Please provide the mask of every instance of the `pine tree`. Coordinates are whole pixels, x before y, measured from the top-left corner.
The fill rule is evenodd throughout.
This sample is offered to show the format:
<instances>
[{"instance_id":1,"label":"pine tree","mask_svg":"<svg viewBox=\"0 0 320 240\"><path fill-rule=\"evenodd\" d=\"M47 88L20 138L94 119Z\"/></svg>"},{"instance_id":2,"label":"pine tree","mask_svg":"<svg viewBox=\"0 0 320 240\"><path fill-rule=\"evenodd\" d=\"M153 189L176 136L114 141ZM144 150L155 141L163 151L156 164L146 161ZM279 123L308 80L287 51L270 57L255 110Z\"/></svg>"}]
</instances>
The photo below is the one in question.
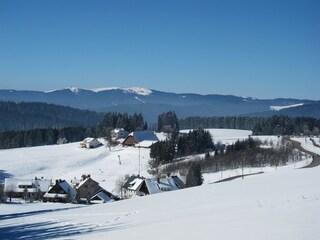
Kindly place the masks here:
<instances>
[{"instance_id":1,"label":"pine tree","mask_svg":"<svg viewBox=\"0 0 320 240\"><path fill-rule=\"evenodd\" d=\"M201 172L201 168L200 164L196 163L193 163L190 168L186 178L186 187L191 187L198 186L202 185L203 181L203 177Z\"/></svg>"}]
</instances>

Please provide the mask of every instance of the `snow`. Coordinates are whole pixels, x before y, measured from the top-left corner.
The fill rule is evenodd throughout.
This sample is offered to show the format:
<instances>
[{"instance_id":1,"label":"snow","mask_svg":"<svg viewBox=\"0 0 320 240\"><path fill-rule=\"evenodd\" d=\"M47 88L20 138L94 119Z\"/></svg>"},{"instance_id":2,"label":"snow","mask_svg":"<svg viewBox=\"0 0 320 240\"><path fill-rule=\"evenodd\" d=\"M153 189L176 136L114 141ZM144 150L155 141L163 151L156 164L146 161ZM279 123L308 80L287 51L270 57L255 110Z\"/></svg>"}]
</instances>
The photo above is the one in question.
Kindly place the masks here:
<instances>
[{"instance_id":1,"label":"snow","mask_svg":"<svg viewBox=\"0 0 320 240\"><path fill-rule=\"evenodd\" d=\"M125 88L117 87L111 87L107 88L101 88L91 89L91 91L96 92L106 91L113 90L123 90L125 92L134 93L143 96L148 96L152 94L152 91L149 89L138 87Z\"/></svg>"},{"instance_id":2,"label":"snow","mask_svg":"<svg viewBox=\"0 0 320 240\"><path fill-rule=\"evenodd\" d=\"M252 135L252 131L248 130L228 129L206 129L211 135L215 143L219 142L223 144L232 144L238 140L248 139L249 135ZM189 129L185 129L187 130L182 130L179 132L183 133L187 133L191 130Z\"/></svg>"},{"instance_id":3,"label":"snow","mask_svg":"<svg viewBox=\"0 0 320 240\"><path fill-rule=\"evenodd\" d=\"M243 173L241 169L232 170L214 174L204 174L205 182L203 186L168 192L104 204L85 205L52 203L30 203L0 204L0 239L127 239L186 239L238 239L242 240L259 239L288 239L292 240L305 239L320 239L320 188L316 183L320 181L320 167L298 169L311 161L307 159L284 167L272 168L243 169L245 174L263 171L266 173L236 179L232 181L210 184L223 178ZM82 149L79 142L70 144L5 150L0 151L0 168L22 179L32 179L36 176L48 179L61 178L69 181L84 174L88 174L108 191L113 191L118 177L127 174L137 174L139 169L139 151L141 164L141 176L151 177L147 172L150 149L118 146L110 149L104 146L94 149ZM231 142L239 138L245 138L251 135L250 131L211 129L215 141ZM312 145L309 138L293 138L318 154L319 148ZM276 136L258 136L262 140L281 141ZM319 138L313 138L319 143Z\"/></svg>"},{"instance_id":4,"label":"snow","mask_svg":"<svg viewBox=\"0 0 320 240\"><path fill-rule=\"evenodd\" d=\"M25 179L32 179L36 177L43 177L47 179L64 179L69 181L75 178L79 178L84 174L90 174L92 178L100 184L105 189L112 192L115 188L118 178L127 174L138 174L139 170L139 151L140 153L141 176L150 177L147 171L149 167L148 162L150 160L149 153L150 150L145 148L123 147L122 146L112 147L110 152L109 147L103 146L92 149L80 148L80 142L66 144L25 148L2 150L0 152L1 169L17 177ZM119 163L119 157L121 163Z\"/></svg>"},{"instance_id":5,"label":"snow","mask_svg":"<svg viewBox=\"0 0 320 240\"><path fill-rule=\"evenodd\" d=\"M284 106L270 106L270 109L275 111L279 111L284 109L298 107L298 106L302 106L305 104L301 103L299 103L297 104L290 105Z\"/></svg>"},{"instance_id":6,"label":"snow","mask_svg":"<svg viewBox=\"0 0 320 240\"><path fill-rule=\"evenodd\" d=\"M320 167L315 168L283 171L258 175L223 183L206 185L182 190L169 192L105 204L91 205L54 204L50 203L16 204L0 204L0 239L16 239L28 236L33 239L127 239L143 239L151 237L155 240L166 239L244 239L248 240L253 239L285 239L296 240L304 239L315 240L319 238L320 230L320 188L314 183L320 181Z\"/></svg>"},{"instance_id":7,"label":"snow","mask_svg":"<svg viewBox=\"0 0 320 240\"><path fill-rule=\"evenodd\" d=\"M301 138L295 137L294 137L291 139L299 142L300 142L303 148L307 150L315 153L319 155L320 155L320 148L313 145L312 140L311 142L310 138L304 137L299 137ZM318 137L314 138L311 138L319 145L320 143L320 138Z\"/></svg>"}]
</instances>

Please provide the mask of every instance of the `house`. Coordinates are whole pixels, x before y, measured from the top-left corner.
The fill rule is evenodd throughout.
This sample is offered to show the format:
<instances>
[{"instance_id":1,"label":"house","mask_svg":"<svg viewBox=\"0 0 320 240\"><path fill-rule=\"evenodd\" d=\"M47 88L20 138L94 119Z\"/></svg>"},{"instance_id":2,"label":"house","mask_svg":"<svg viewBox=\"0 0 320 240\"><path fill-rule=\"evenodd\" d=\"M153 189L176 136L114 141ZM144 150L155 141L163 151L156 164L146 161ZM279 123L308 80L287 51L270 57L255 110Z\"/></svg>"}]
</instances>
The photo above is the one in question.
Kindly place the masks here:
<instances>
[{"instance_id":1,"label":"house","mask_svg":"<svg viewBox=\"0 0 320 240\"><path fill-rule=\"evenodd\" d=\"M83 178L81 182L75 187L77 192L77 196L76 198L78 203L103 203L111 201L115 201L119 199L118 198L100 186L99 183L92 179L90 175L83 175Z\"/></svg>"},{"instance_id":2,"label":"house","mask_svg":"<svg viewBox=\"0 0 320 240\"><path fill-rule=\"evenodd\" d=\"M130 198L135 195L139 195L135 193L137 189L145 178L139 176L133 175L131 176L130 176L122 186L121 191L121 198Z\"/></svg>"},{"instance_id":3,"label":"house","mask_svg":"<svg viewBox=\"0 0 320 240\"><path fill-rule=\"evenodd\" d=\"M113 140L124 139L128 136L129 133L122 128L120 129L113 129L111 132L111 136Z\"/></svg>"},{"instance_id":4,"label":"house","mask_svg":"<svg viewBox=\"0 0 320 240\"><path fill-rule=\"evenodd\" d=\"M149 147L154 143L159 141L159 140L155 133L151 131L136 131L131 133L127 136L127 138L122 142L123 146L135 146L139 143L140 147Z\"/></svg>"},{"instance_id":5,"label":"house","mask_svg":"<svg viewBox=\"0 0 320 240\"><path fill-rule=\"evenodd\" d=\"M129 198L136 195L137 196L141 196L159 193L168 191L172 191L181 189L185 188L185 185L183 181L177 176L171 176L173 177L164 178L142 179L144 178L137 177L134 179L128 179L124 186L123 195L124 198ZM130 182L128 181L133 180Z\"/></svg>"},{"instance_id":6,"label":"house","mask_svg":"<svg viewBox=\"0 0 320 240\"><path fill-rule=\"evenodd\" d=\"M68 142L68 140L64 137L59 137L57 141L57 143L58 145L63 144L69 143Z\"/></svg>"},{"instance_id":7,"label":"house","mask_svg":"<svg viewBox=\"0 0 320 240\"><path fill-rule=\"evenodd\" d=\"M86 138L80 143L80 147L83 148L95 148L102 145L101 141L100 143L96 138Z\"/></svg>"},{"instance_id":8,"label":"house","mask_svg":"<svg viewBox=\"0 0 320 240\"><path fill-rule=\"evenodd\" d=\"M102 203L111 202L119 200L119 198L113 195L109 192L102 188L97 192L90 198L90 202L93 203Z\"/></svg>"},{"instance_id":9,"label":"house","mask_svg":"<svg viewBox=\"0 0 320 240\"><path fill-rule=\"evenodd\" d=\"M43 178L37 178L37 177L34 179L26 179L10 178L6 178L5 180L4 187L4 191L9 198L21 198L31 200L36 200L41 199L52 183L51 179L48 180Z\"/></svg>"},{"instance_id":10,"label":"house","mask_svg":"<svg viewBox=\"0 0 320 240\"><path fill-rule=\"evenodd\" d=\"M58 179L60 180L56 180L55 184L49 188L49 190L44 194L43 199L44 202L61 202L65 203L68 202L72 202L75 200L77 192L69 183L64 180Z\"/></svg>"}]
</instances>

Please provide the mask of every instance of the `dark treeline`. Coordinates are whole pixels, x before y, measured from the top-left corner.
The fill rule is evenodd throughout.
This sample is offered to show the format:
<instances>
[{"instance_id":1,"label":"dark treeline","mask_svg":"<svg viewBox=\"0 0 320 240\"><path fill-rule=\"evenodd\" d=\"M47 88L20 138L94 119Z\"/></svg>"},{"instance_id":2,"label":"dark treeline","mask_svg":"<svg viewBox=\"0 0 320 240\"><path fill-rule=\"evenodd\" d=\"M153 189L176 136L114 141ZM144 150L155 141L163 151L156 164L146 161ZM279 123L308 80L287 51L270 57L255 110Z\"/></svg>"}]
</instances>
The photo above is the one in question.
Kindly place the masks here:
<instances>
[{"instance_id":1,"label":"dark treeline","mask_svg":"<svg viewBox=\"0 0 320 240\"><path fill-rule=\"evenodd\" d=\"M179 136L178 132L173 132L170 139L158 142L151 145L150 153L150 157L153 159L150 163L151 166L154 167L172 162L174 158L188 156L188 155L204 153L205 152L212 151L214 148L214 144L211 136L209 132L203 129L199 128L198 130L191 131L187 134Z\"/></svg>"},{"instance_id":2,"label":"dark treeline","mask_svg":"<svg viewBox=\"0 0 320 240\"><path fill-rule=\"evenodd\" d=\"M214 155L206 154L205 158L196 160L196 163L199 164L203 173L217 172L229 169L234 169L248 167L280 166L286 164L290 161L297 160L302 157L294 149L294 148L290 142L285 142L281 147L275 148L259 148L260 142L258 141L254 141L250 138L242 141L238 141L234 144L228 146L227 150L215 151ZM157 170L160 171L154 174L165 174L170 175L171 173L175 173L179 171L182 175L186 175L194 161L182 161L169 164Z\"/></svg>"},{"instance_id":3,"label":"dark treeline","mask_svg":"<svg viewBox=\"0 0 320 240\"><path fill-rule=\"evenodd\" d=\"M17 131L34 129L45 128L60 128L78 126L93 126L99 123L103 119L103 114L85 110L75 109L74 108L50 104L35 102L25 103L27 102L18 103L10 102L6 102L0 101L0 131Z\"/></svg>"},{"instance_id":4,"label":"dark treeline","mask_svg":"<svg viewBox=\"0 0 320 240\"><path fill-rule=\"evenodd\" d=\"M50 128L44 129L36 129L25 131L12 131L0 132L0 149L4 149L26 147L48 145L56 144L58 138L62 136L66 137L68 141L73 142L79 141L83 140L86 136L95 136L95 128L75 127L68 127L61 129L54 129Z\"/></svg>"},{"instance_id":5,"label":"dark treeline","mask_svg":"<svg viewBox=\"0 0 320 240\"><path fill-rule=\"evenodd\" d=\"M43 128L35 129L24 131L12 131L0 132L0 149L4 149L13 148L37 146L48 145L56 144L58 138L63 136L70 142L75 142L83 140L86 137L106 137L107 134L110 133L110 129L119 128L124 128L127 132L138 130L144 130L147 128L147 124L144 122L142 114L133 114L133 115L114 113L107 113L103 119L100 124L96 124L95 126L87 127L68 127L60 129L52 128Z\"/></svg>"},{"instance_id":6,"label":"dark treeline","mask_svg":"<svg viewBox=\"0 0 320 240\"><path fill-rule=\"evenodd\" d=\"M122 113L108 112L104 117L102 121L99 125L100 130L99 130L102 135L104 133L109 130L107 129L123 128L124 130L129 132L141 130L146 130L148 127L147 123L145 122L142 114L140 112L139 114L135 113L133 115L129 115L126 113Z\"/></svg>"},{"instance_id":7,"label":"dark treeline","mask_svg":"<svg viewBox=\"0 0 320 240\"><path fill-rule=\"evenodd\" d=\"M276 115L271 117L190 117L183 119L179 120L180 129L195 129L199 127L204 128L224 128L235 129L252 130L254 135L285 135L302 134L306 135L313 134L318 135L320 127L320 120L314 118L306 117L296 117L294 118L286 116L280 116Z\"/></svg>"}]
</instances>

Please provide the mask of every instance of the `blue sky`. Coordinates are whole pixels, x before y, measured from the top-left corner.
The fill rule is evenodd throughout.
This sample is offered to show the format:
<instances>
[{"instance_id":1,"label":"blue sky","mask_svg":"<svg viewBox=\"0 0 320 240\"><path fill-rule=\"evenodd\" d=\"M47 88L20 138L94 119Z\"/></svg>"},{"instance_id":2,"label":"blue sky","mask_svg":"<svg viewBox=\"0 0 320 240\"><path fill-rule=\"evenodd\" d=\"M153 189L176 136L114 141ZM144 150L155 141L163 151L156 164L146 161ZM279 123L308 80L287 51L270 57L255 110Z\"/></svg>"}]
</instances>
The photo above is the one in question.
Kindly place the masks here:
<instances>
[{"instance_id":1,"label":"blue sky","mask_svg":"<svg viewBox=\"0 0 320 240\"><path fill-rule=\"evenodd\" d=\"M0 0L0 89L49 90L74 86L82 88L118 87L128 87L137 86L164 91L184 93L189 92L204 94L228 94L261 98L272 98L281 97L304 98L320 100L320 1L298 0L261 1L257 0L217 0L119 0L115 1L101 0L84 1L80 0Z\"/></svg>"}]
</instances>

